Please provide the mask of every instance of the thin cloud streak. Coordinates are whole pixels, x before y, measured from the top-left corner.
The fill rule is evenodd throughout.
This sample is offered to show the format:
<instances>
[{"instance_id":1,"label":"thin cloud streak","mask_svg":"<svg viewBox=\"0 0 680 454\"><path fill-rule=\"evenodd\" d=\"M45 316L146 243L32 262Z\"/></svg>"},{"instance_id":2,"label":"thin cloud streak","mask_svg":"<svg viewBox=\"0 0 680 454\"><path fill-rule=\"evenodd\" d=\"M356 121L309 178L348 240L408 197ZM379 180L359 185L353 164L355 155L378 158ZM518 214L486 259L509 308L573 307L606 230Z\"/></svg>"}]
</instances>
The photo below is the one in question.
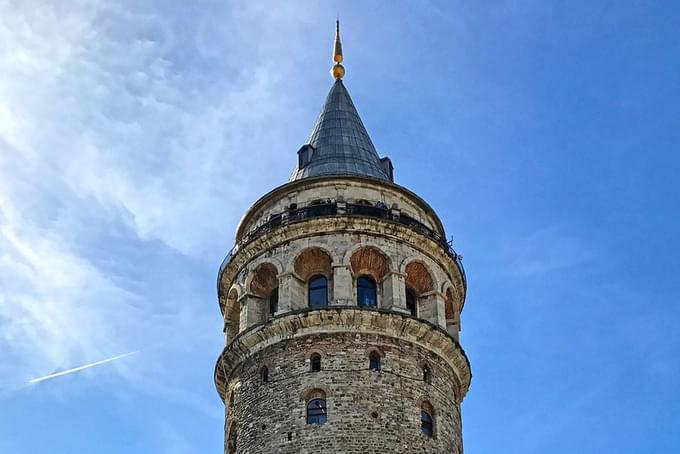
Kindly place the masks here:
<instances>
[{"instance_id":1,"label":"thin cloud streak","mask_svg":"<svg viewBox=\"0 0 680 454\"><path fill-rule=\"evenodd\" d=\"M28 381L29 384L33 384L50 379L69 374L93 367L114 361L139 353L140 349L136 351L133 351L102 360L70 369L62 371L41 377L34 378Z\"/></svg>"}]
</instances>

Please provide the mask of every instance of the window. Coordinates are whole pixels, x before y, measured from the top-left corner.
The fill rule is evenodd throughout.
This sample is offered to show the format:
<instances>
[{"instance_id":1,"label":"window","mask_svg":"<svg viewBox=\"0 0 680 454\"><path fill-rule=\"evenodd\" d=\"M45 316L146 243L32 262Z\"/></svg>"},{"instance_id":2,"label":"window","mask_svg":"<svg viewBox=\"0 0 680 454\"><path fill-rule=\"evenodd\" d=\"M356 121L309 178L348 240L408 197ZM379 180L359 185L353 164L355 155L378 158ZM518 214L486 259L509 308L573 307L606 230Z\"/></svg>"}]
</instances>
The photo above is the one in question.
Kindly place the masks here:
<instances>
[{"instance_id":1,"label":"window","mask_svg":"<svg viewBox=\"0 0 680 454\"><path fill-rule=\"evenodd\" d=\"M272 291L269 297L269 314L272 316L276 315L275 314L278 310L278 287L277 287L272 290Z\"/></svg>"},{"instance_id":2,"label":"window","mask_svg":"<svg viewBox=\"0 0 680 454\"><path fill-rule=\"evenodd\" d=\"M426 365L423 368L423 381L428 384L431 384L432 376L430 368Z\"/></svg>"},{"instance_id":3,"label":"window","mask_svg":"<svg viewBox=\"0 0 680 454\"><path fill-rule=\"evenodd\" d=\"M380 369L380 355L375 351L374 351L370 353L369 358L369 370L374 371L379 371Z\"/></svg>"},{"instance_id":4,"label":"window","mask_svg":"<svg viewBox=\"0 0 680 454\"><path fill-rule=\"evenodd\" d=\"M408 288L406 290L406 306L412 316L417 316L417 297L414 291Z\"/></svg>"},{"instance_id":5,"label":"window","mask_svg":"<svg viewBox=\"0 0 680 454\"><path fill-rule=\"evenodd\" d=\"M268 368L265 366L263 366L260 371L261 384L262 383L264 384L269 382L269 377Z\"/></svg>"},{"instance_id":6,"label":"window","mask_svg":"<svg viewBox=\"0 0 680 454\"><path fill-rule=\"evenodd\" d=\"M306 420L307 424L316 424L321 425L325 423L327 419L327 415L326 400L324 399L319 398L310 400L307 404L307 413Z\"/></svg>"},{"instance_id":7,"label":"window","mask_svg":"<svg viewBox=\"0 0 680 454\"><path fill-rule=\"evenodd\" d=\"M308 285L308 301L309 307L315 308L327 306L328 296L328 282L326 276L318 275L311 278Z\"/></svg>"},{"instance_id":8,"label":"window","mask_svg":"<svg viewBox=\"0 0 680 454\"><path fill-rule=\"evenodd\" d=\"M376 290L376 286L375 281L371 278L366 276L362 276L357 279L357 302L358 306L363 307L375 307L377 304Z\"/></svg>"},{"instance_id":9,"label":"window","mask_svg":"<svg viewBox=\"0 0 680 454\"><path fill-rule=\"evenodd\" d=\"M314 149L311 145L305 143L298 151L298 168L301 169L305 167L309 162L313 153Z\"/></svg>"},{"instance_id":10,"label":"window","mask_svg":"<svg viewBox=\"0 0 680 454\"><path fill-rule=\"evenodd\" d=\"M319 372L321 369L321 356L317 353L315 353L311 355L310 360L310 370L313 372Z\"/></svg>"},{"instance_id":11,"label":"window","mask_svg":"<svg viewBox=\"0 0 680 454\"><path fill-rule=\"evenodd\" d=\"M423 404L423 406L421 409L421 432L425 435L429 437L433 437L434 431L434 421L432 415L432 410L428 404Z\"/></svg>"}]
</instances>

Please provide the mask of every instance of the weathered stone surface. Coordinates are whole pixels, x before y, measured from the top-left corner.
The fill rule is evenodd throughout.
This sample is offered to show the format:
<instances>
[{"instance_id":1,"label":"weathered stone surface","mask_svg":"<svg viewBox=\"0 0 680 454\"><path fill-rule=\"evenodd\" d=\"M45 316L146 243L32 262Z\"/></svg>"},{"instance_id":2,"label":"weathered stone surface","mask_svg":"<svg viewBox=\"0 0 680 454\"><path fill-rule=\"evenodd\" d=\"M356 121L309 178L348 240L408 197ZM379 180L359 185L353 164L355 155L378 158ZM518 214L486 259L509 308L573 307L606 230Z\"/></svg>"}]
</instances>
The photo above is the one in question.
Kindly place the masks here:
<instances>
[{"instance_id":1,"label":"weathered stone surface","mask_svg":"<svg viewBox=\"0 0 680 454\"><path fill-rule=\"evenodd\" d=\"M460 402L456 396L457 379L449 364L428 349L396 338L365 332L331 332L281 340L258 351L240 362L229 378L228 393L233 396L233 404L228 410L232 430L238 430L237 453L383 453L388 452L411 453L462 453L460 410ZM306 424L306 402L319 391L326 396L328 421L322 426ZM431 406L435 420L434 437L430 438L421 433L420 412L423 403ZM369 346L381 351L380 371L369 371L367 356ZM320 372L311 372L308 352L319 349L327 353L322 360ZM269 364L269 383L261 383L260 368L263 363ZM427 365L432 373L431 384L424 383L422 365Z\"/></svg>"}]
</instances>

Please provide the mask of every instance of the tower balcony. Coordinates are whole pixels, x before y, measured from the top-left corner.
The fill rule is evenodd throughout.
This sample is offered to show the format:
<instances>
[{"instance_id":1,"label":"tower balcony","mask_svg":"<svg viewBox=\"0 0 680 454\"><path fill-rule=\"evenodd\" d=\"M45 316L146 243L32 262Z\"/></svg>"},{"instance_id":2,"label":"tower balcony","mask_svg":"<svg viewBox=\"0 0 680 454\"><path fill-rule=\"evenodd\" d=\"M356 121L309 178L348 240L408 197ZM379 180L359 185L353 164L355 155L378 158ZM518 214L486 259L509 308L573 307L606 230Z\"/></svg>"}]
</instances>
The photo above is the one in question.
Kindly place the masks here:
<instances>
[{"instance_id":1,"label":"tower balcony","mask_svg":"<svg viewBox=\"0 0 680 454\"><path fill-rule=\"evenodd\" d=\"M402 212L397 208L388 208L383 202L376 202L362 201L362 203L352 203L341 201L326 200L300 207L296 206L280 212L269 215L266 220L244 234L227 255L220 266L220 274L238 251L259 238L269 234L282 227L318 218L337 217L372 218L403 226L436 242L454 262L461 276L464 289L467 289L467 283L461 255L457 254L450 242L428 226Z\"/></svg>"}]
</instances>

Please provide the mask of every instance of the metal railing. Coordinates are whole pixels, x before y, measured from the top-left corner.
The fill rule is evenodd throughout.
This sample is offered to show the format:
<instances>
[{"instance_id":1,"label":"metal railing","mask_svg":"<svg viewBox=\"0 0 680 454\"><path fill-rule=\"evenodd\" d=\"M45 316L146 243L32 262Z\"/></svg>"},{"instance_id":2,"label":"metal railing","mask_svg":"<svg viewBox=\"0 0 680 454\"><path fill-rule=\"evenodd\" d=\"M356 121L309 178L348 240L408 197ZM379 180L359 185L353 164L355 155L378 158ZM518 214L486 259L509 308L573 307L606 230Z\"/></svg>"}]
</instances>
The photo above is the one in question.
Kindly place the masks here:
<instances>
[{"instance_id":1,"label":"metal railing","mask_svg":"<svg viewBox=\"0 0 680 454\"><path fill-rule=\"evenodd\" d=\"M457 254L449 242L438 233L421 222L402 213L398 210L391 210L386 207L375 205L357 204L331 202L327 203L315 204L271 215L266 221L247 232L241 239L229 252L223 261L220 269L220 273L239 249L254 240L277 229L282 226L320 217L345 216L352 216L377 218L400 224L436 241L456 263L462 276L464 287L467 288L467 282L464 268L461 261L462 257Z\"/></svg>"}]
</instances>

